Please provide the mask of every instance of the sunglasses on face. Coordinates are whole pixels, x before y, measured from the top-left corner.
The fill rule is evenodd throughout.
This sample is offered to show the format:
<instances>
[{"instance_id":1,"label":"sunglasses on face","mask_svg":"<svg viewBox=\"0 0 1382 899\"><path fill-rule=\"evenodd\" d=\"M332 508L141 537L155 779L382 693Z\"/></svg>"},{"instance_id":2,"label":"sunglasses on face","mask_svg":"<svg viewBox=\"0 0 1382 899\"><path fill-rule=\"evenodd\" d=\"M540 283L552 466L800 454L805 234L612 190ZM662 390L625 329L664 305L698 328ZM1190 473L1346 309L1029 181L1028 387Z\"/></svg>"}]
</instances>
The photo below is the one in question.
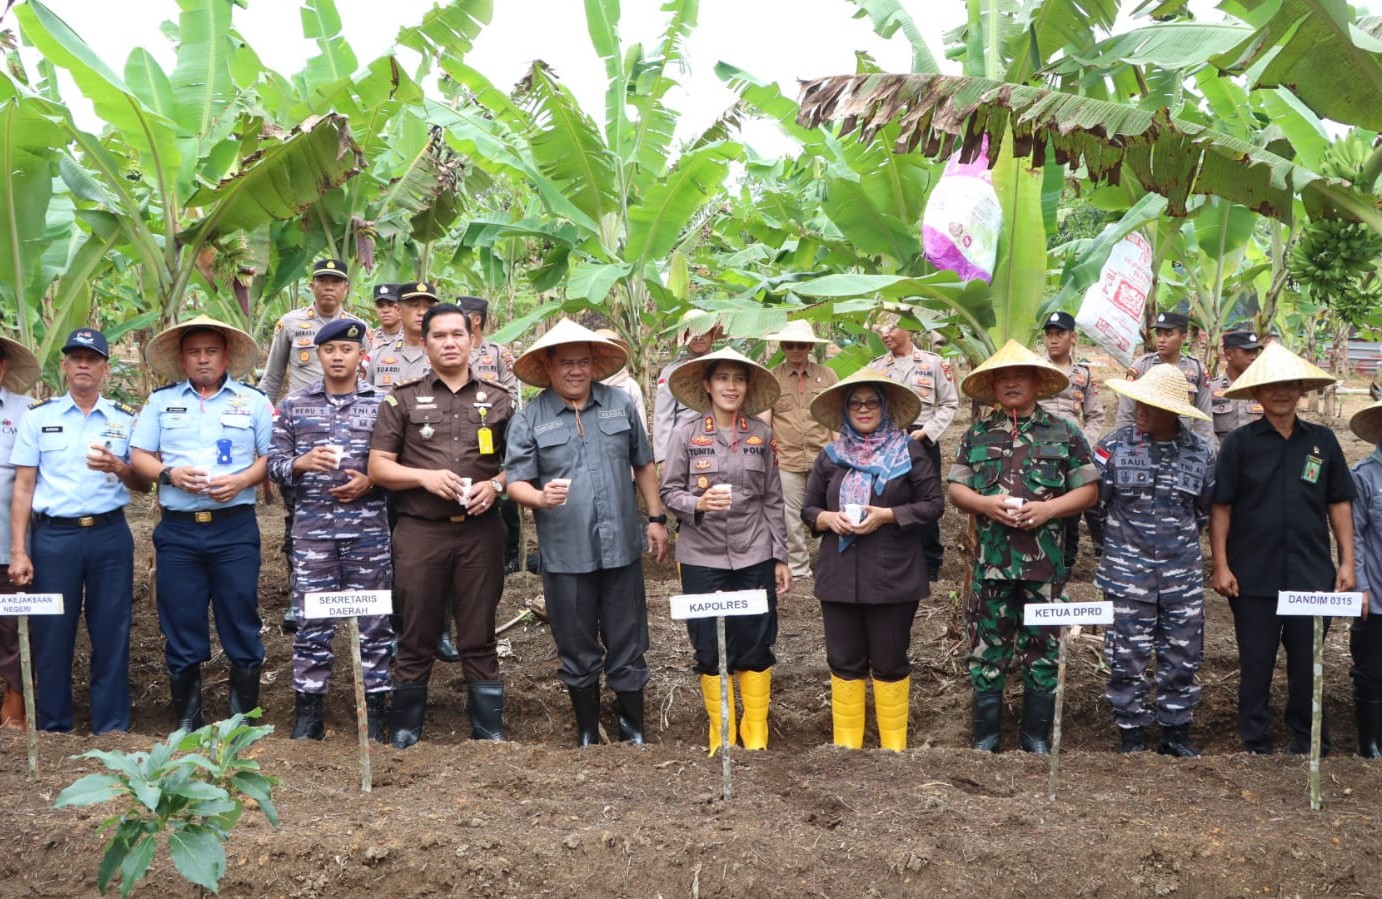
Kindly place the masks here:
<instances>
[{"instance_id":1,"label":"sunglasses on face","mask_svg":"<svg viewBox=\"0 0 1382 899\"><path fill-rule=\"evenodd\" d=\"M781 345L782 349L789 351L796 350L808 349L810 345L809 343L801 342L783 342Z\"/></svg>"}]
</instances>

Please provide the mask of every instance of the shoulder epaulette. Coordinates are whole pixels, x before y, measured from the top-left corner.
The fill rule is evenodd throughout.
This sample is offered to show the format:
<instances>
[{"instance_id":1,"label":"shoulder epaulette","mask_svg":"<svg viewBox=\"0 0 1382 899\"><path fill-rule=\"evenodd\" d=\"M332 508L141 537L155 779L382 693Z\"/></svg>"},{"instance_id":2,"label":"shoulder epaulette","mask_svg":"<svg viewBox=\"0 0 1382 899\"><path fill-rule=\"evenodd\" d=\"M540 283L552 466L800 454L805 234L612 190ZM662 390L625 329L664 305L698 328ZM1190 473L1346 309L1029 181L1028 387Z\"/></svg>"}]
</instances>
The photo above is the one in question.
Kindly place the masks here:
<instances>
[{"instance_id":1,"label":"shoulder epaulette","mask_svg":"<svg viewBox=\"0 0 1382 899\"><path fill-rule=\"evenodd\" d=\"M125 414L133 416L136 415L138 410L133 406L118 400L112 400L112 405L119 411Z\"/></svg>"},{"instance_id":2,"label":"shoulder epaulette","mask_svg":"<svg viewBox=\"0 0 1382 899\"><path fill-rule=\"evenodd\" d=\"M238 380L238 383L247 388L267 397L267 394L259 386Z\"/></svg>"},{"instance_id":3,"label":"shoulder epaulette","mask_svg":"<svg viewBox=\"0 0 1382 899\"><path fill-rule=\"evenodd\" d=\"M51 397L46 399L35 401L28 406L28 409L31 410L39 408L53 402L53 398Z\"/></svg>"},{"instance_id":4,"label":"shoulder epaulette","mask_svg":"<svg viewBox=\"0 0 1382 899\"><path fill-rule=\"evenodd\" d=\"M180 386L183 382L179 381L177 382L172 382L161 386L154 389L153 394Z\"/></svg>"},{"instance_id":5,"label":"shoulder epaulette","mask_svg":"<svg viewBox=\"0 0 1382 899\"><path fill-rule=\"evenodd\" d=\"M395 391L402 388L413 386L423 381L426 375L400 382L393 385Z\"/></svg>"},{"instance_id":6,"label":"shoulder epaulette","mask_svg":"<svg viewBox=\"0 0 1382 899\"><path fill-rule=\"evenodd\" d=\"M497 388L507 393L507 388L502 384L496 380L485 377L477 377L476 380L483 384Z\"/></svg>"}]
</instances>

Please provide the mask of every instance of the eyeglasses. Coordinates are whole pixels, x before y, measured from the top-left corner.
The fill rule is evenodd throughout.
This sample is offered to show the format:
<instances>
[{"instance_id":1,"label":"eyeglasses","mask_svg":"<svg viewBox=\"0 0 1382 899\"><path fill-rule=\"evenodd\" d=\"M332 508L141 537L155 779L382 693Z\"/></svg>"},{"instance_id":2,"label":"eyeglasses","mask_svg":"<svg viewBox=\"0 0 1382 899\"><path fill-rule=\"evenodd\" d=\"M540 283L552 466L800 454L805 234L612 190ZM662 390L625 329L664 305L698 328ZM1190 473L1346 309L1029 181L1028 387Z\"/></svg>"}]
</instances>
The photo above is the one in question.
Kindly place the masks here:
<instances>
[{"instance_id":1,"label":"eyeglasses","mask_svg":"<svg viewBox=\"0 0 1382 899\"><path fill-rule=\"evenodd\" d=\"M875 411L881 408L882 402L876 398L871 399L857 400L851 400L847 402L847 407L851 412L866 411Z\"/></svg>"}]
</instances>

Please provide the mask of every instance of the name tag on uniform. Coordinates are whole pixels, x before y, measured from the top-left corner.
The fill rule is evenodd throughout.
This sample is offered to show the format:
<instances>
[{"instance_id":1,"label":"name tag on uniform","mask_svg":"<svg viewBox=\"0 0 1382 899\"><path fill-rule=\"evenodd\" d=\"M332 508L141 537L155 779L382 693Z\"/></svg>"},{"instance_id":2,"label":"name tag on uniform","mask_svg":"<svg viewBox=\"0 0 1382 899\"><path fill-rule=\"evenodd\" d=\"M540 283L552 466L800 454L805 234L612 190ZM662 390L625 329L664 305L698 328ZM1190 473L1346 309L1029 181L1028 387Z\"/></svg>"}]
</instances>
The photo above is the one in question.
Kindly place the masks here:
<instances>
[{"instance_id":1,"label":"name tag on uniform","mask_svg":"<svg viewBox=\"0 0 1382 899\"><path fill-rule=\"evenodd\" d=\"M1306 458L1301 477L1301 480L1307 483L1314 484L1318 482L1322 467L1322 459L1316 456L1312 455Z\"/></svg>"}]
</instances>

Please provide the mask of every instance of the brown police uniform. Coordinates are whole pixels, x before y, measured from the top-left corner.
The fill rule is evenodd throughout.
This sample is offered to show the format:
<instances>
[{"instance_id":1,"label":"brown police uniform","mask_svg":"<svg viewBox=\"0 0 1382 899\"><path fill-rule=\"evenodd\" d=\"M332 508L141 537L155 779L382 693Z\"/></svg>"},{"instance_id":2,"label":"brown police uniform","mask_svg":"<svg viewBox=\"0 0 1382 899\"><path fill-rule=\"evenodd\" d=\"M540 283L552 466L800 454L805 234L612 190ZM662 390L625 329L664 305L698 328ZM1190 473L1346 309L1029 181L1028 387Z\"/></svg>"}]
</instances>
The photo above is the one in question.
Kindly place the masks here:
<instances>
[{"instance_id":1,"label":"brown police uniform","mask_svg":"<svg viewBox=\"0 0 1382 899\"><path fill-rule=\"evenodd\" d=\"M1051 414L1072 420L1080 426L1088 442L1093 446L1101 436L1104 411L1090 367L1084 363L1073 361L1068 368L1069 384L1065 390L1053 397L1039 400L1038 404Z\"/></svg>"},{"instance_id":2,"label":"brown police uniform","mask_svg":"<svg viewBox=\"0 0 1382 899\"><path fill-rule=\"evenodd\" d=\"M1207 371L1200 360L1182 353L1176 364L1187 379L1189 401L1208 417L1212 418L1211 392ZM1180 417L1181 426L1200 436L1210 443L1211 448L1217 450L1218 444L1212 421ZM1127 397L1120 397L1113 425L1114 429L1134 424L1135 403ZM1127 374L1129 380L1136 380L1154 365L1162 361L1158 354L1150 353L1136 359Z\"/></svg>"},{"instance_id":3,"label":"brown police uniform","mask_svg":"<svg viewBox=\"0 0 1382 899\"><path fill-rule=\"evenodd\" d=\"M1263 411L1261 404L1252 399L1235 400L1224 397L1224 392L1232 386L1227 373L1222 373L1209 381L1212 398L1212 408L1214 432L1220 441L1230 431L1261 418Z\"/></svg>"},{"instance_id":4,"label":"brown police uniform","mask_svg":"<svg viewBox=\"0 0 1382 899\"><path fill-rule=\"evenodd\" d=\"M509 393L511 401L517 406L520 390L519 382L514 372L514 357L507 348L489 340L483 340L481 343L472 347L470 358L470 369L474 375L500 384Z\"/></svg>"},{"instance_id":5,"label":"brown police uniform","mask_svg":"<svg viewBox=\"0 0 1382 899\"><path fill-rule=\"evenodd\" d=\"M778 451L778 463L785 509L790 570L793 577L810 577L808 530L800 515L806 488L807 476L817 456L831 438L830 430L810 417L809 406L815 397L839 380L832 369L809 360L803 370L794 370L785 362L772 370L782 392L772 409L772 428Z\"/></svg>"},{"instance_id":6,"label":"brown police uniform","mask_svg":"<svg viewBox=\"0 0 1382 899\"><path fill-rule=\"evenodd\" d=\"M412 346L407 345L404 337L400 336L387 345L378 347L372 355L367 370L367 379L377 387L388 389L400 384L420 379L430 371L430 362L422 345Z\"/></svg>"},{"instance_id":7,"label":"brown police uniform","mask_svg":"<svg viewBox=\"0 0 1382 899\"><path fill-rule=\"evenodd\" d=\"M498 681L494 614L503 588L504 523L493 508L478 516L468 515L463 507L419 487L395 493L399 519L392 535L396 607L404 617L394 675L399 682L425 682L430 675L448 596L453 601L456 641L466 682ZM500 476L512 408L508 393L499 384L473 377L454 394L439 378L430 376L398 385L381 405L370 448L394 454L401 465L432 470L449 469L477 484Z\"/></svg>"}]
</instances>

